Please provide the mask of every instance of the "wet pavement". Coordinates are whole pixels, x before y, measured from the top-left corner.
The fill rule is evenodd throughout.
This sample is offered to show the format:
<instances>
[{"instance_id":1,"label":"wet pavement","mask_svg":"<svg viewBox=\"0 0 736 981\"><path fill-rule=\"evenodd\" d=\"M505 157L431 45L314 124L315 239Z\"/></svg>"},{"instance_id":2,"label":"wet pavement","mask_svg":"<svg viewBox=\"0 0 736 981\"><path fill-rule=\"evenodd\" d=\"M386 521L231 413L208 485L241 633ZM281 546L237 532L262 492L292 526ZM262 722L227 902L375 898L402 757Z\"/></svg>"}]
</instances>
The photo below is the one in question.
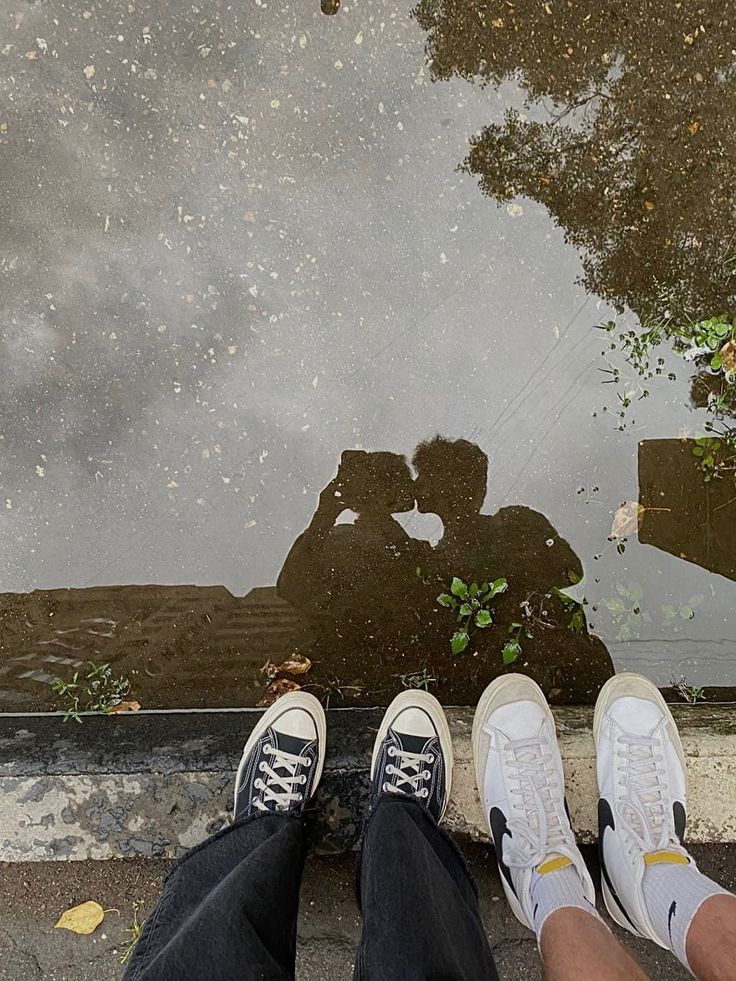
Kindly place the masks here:
<instances>
[{"instance_id":1,"label":"wet pavement","mask_svg":"<svg viewBox=\"0 0 736 981\"><path fill-rule=\"evenodd\" d=\"M153 907L171 863L149 859L144 861L37 863L12 863L1 866L7 902L0 915L0 981L113 981L122 975L121 959L129 946L134 915L143 923ZM355 953L360 940L361 921L355 898L355 855L308 858L301 887L297 947L297 977L303 981L347 981L352 978ZM500 976L506 981L541 979L541 965L534 935L518 923L505 899L491 848L461 843L478 887L481 911ZM667 951L646 940L635 938L608 921L617 937L629 948L652 981L683 981L690 976ZM52 929L63 910L92 898L108 910L105 920L90 937ZM736 881L736 854L733 847L696 846L692 849L701 870L732 890ZM598 879L593 849L584 849L594 877ZM606 915L599 896L598 909Z\"/></svg>"},{"instance_id":2,"label":"wet pavement","mask_svg":"<svg viewBox=\"0 0 736 981\"><path fill-rule=\"evenodd\" d=\"M88 705L87 682L70 697L53 692L51 681L107 661L142 707L256 704L269 684L304 684L334 704L386 702L403 684L427 686L447 702L470 702L499 670L529 670L555 701L588 701L613 669L643 670L661 685L736 686L736 446L695 444L712 421L728 434L736 409L730 366L736 245L733 235L736 5L713 1L693 12L664 3L587 5L426 1L415 9L378 1L347 3L326 17L317 3L186 6L0 2L1 297L0 318L0 701L7 711ZM718 366L667 331L725 313ZM661 342L646 359L627 332Z\"/></svg>"}]
</instances>

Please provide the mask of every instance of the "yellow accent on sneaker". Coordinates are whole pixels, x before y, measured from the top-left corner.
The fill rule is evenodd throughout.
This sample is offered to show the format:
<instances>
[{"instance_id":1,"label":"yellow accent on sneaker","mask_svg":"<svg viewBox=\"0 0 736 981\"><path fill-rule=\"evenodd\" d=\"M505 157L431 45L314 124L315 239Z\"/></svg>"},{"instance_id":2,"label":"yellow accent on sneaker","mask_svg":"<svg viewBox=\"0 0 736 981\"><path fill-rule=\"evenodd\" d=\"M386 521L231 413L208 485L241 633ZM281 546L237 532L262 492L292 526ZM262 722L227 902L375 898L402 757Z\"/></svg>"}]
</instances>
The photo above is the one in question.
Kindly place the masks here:
<instances>
[{"instance_id":1,"label":"yellow accent on sneaker","mask_svg":"<svg viewBox=\"0 0 736 981\"><path fill-rule=\"evenodd\" d=\"M644 854L644 861L645 865L650 866L667 863L668 864L689 865L690 861L687 857L678 852L663 850L650 853Z\"/></svg>"},{"instance_id":2,"label":"yellow accent on sneaker","mask_svg":"<svg viewBox=\"0 0 736 981\"><path fill-rule=\"evenodd\" d=\"M546 862L545 862L538 866L536 870L538 874L542 875L556 871L574 865L571 859L565 856L559 856Z\"/></svg>"}]
</instances>

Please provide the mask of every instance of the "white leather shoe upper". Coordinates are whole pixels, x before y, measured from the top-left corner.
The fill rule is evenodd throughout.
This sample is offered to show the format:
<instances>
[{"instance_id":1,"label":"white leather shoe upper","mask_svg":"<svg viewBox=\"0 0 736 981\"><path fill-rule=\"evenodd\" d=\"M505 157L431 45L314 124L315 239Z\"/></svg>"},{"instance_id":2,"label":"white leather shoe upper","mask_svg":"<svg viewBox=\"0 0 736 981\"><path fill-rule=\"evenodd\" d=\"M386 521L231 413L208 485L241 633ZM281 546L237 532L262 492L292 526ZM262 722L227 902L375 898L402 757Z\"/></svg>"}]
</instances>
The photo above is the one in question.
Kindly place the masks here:
<instances>
[{"instance_id":1,"label":"white leather shoe upper","mask_svg":"<svg viewBox=\"0 0 736 981\"><path fill-rule=\"evenodd\" d=\"M632 674L621 674L611 679L603 688L596 707L594 726L597 754L597 773L599 792L599 843L605 899L610 913L623 927L659 942L654 934L643 899L642 882L647 864L662 860L682 861L687 855L681 844L686 812L686 782L684 756L674 720L656 687L648 679Z\"/></svg>"}]
</instances>

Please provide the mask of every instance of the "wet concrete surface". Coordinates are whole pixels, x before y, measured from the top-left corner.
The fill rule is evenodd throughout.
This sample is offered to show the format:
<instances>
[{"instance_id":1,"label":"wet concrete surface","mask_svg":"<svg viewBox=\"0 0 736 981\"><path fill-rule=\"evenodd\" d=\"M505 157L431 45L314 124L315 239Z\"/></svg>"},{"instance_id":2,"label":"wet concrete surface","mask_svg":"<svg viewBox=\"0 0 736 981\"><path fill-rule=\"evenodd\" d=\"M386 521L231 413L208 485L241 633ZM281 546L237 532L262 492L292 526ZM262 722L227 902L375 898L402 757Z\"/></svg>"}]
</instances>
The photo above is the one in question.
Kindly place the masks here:
<instances>
[{"instance_id":1,"label":"wet concrete surface","mask_svg":"<svg viewBox=\"0 0 736 981\"><path fill-rule=\"evenodd\" d=\"M133 903L140 903L140 917L145 917L155 901L169 863L151 860L143 861L14 864L2 866L5 902L0 918L0 979L7 981L113 981L121 976L120 958L133 917ZM354 954L360 935L360 917L355 903L354 882L355 858L349 855L342 858L310 858L306 867L301 896L296 977L315 981L351 979ZM505 902L491 849L480 845L463 847L480 892L482 912L502 980L541 978L536 944L531 933L519 924ZM637 940L614 926L614 931L633 951L651 979L683 981L690 975L665 951L648 942ZM93 898L107 908L115 907L94 934L85 938L53 929L53 924L66 907ZM701 869L732 890L736 885L736 846L693 848ZM594 865L594 852L588 848L586 858Z\"/></svg>"},{"instance_id":2,"label":"wet concrete surface","mask_svg":"<svg viewBox=\"0 0 736 981\"><path fill-rule=\"evenodd\" d=\"M673 307L692 318L733 311L733 4L707 3L697 12L641 0L634 7L442 2L408 7L370 0L324 16L317 3L202 7L0 2L0 145L3 167L0 267L0 536L0 705L18 711L69 706L49 685L92 662L109 662L144 707L256 704L273 678L306 685L332 704L383 703L404 684L425 684L446 702L469 702L503 666L502 647L521 642L515 665L537 676L554 701L589 701L613 669L641 669L663 685L684 677L689 685L736 685L736 492L727 475L706 484L687 443L711 417L699 388L713 376L662 344L663 367L643 382L610 340ZM455 613L435 601L456 575L469 585L506 578L490 627L473 627L466 649L452 652ZM420 466L414 451L439 433L459 444ZM274 670L296 652L314 664L306 675ZM623 502L634 506L635 521L620 521Z\"/></svg>"}]
</instances>

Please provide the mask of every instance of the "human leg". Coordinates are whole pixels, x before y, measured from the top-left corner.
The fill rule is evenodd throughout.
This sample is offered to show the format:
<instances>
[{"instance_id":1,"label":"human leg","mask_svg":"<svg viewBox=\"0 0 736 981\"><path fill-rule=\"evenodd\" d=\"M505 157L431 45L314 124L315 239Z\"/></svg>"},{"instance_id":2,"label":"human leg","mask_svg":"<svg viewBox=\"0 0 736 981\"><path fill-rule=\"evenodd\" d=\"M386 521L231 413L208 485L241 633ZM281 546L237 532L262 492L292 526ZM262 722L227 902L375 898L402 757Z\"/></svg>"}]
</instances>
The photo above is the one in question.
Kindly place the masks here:
<instances>
[{"instance_id":1,"label":"human leg","mask_svg":"<svg viewBox=\"0 0 736 981\"><path fill-rule=\"evenodd\" d=\"M125 981L219 981L286 981L293 978L299 889L306 851L303 812L319 781L324 756L325 734L324 714L317 700L301 692L286 696L264 714L247 742L236 781L235 824L194 849L178 862L165 885L160 901L147 920L125 974Z\"/></svg>"}]
</instances>

